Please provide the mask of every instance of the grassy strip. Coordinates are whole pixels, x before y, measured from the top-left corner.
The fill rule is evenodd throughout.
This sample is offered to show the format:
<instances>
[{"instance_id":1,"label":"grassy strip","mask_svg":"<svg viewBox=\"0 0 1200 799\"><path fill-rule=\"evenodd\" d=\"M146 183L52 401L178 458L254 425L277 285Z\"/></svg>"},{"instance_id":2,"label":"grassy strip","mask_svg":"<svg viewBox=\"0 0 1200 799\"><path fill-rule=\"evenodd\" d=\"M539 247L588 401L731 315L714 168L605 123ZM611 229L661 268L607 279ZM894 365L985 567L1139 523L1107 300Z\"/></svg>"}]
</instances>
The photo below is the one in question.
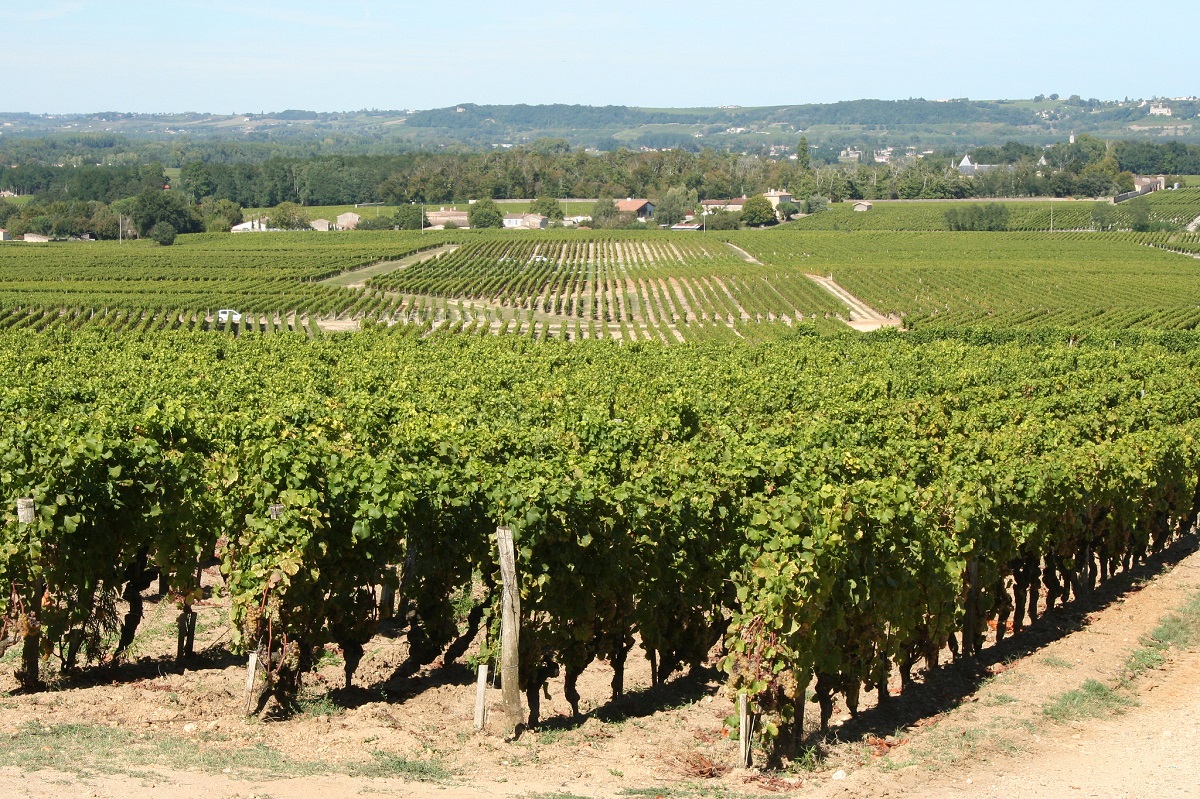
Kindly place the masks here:
<instances>
[{"instance_id":1,"label":"grassy strip","mask_svg":"<svg viewBox=\"0 0 1200 799\"><path fill-rule=\"evenodd\" d=\"M2 742L7 764L28 771L51 769L81 775L96 773L121 773L136 776L142 773L138 769L163 768L217 773L227 771L233 777L252 778L306 776L339 772L355 777L374 778L398 778L426 782L445 782L454 774L438 760L412 760L382 751L371 752L372 760L337 764L293 759L276 749L261 744L243 745L223 735L203 732L190 736L175 736L159 733L141 734L120 728L79 724L47 725L31 721Z\"/></svg>"},{"instance_id":2,"label":"grassy strip","mask_svg":"<svg viewBox=\"0 0 1200 799\"><path fill-rule=\"evenodd\" d=\"M1093 679L1088 679L1080 688L1067 691L1048 703L1043 708L1043 714L1056 721L1061 722L1089 718L1097 718L1121 712L1137 702L1118 689L1111 688Z\"/></svg>"},{"instance_id":3,"label":"grassy strip","mask_svg":"<svg viewBox=\"0 0 1200 799\"><path fill-rule=\"evenodd\" d=\"M1130 653L1124 664L1124 673L1115 687L1109 687L1095 680L1088 680L1079 688L1065 692L1043 706L1043 715L1060 722L1088 718L1096 718L1122 712L1138 702L1126 691L1135 680L1149 670L1162 667L1167 661L1167 651L1172 648L1183 650L1200 644L1200 594L1196 594L1177 610L1166 614L1152 633L1141 641L1141 646Z\"/></svg>"}]
</instances>

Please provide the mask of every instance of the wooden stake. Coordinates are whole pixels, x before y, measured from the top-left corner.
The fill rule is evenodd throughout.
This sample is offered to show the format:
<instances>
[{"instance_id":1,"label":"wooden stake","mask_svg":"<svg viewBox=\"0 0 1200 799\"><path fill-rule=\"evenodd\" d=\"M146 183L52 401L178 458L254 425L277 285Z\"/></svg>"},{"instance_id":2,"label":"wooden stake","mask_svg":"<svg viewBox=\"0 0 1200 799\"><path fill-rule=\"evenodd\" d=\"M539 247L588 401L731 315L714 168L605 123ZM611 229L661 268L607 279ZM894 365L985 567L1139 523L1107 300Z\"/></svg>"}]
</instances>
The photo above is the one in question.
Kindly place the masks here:
<instances>
[{"instance_id":1,"label":"wooden stake","mask_svg":"<svg viewBox=\"0 0 1200 799\"><path fill-rule=\"evenodd\" d=\"M482 731L486 723L486 692L488 677L488 666L485 662L478 667L475 707L474 712L474 729L477 731Z\"/></svg>"},{"instance_id":2,"label":"wooden stake","mask_svg":"<svg viewBox=\"0 0 1200 799\"><path fill-rule=\"evenodd\" d=\"M396 572L395 567L388 567L386 571L387 575L380 591L380 600L379 616L381 620L389 620L394 617L395 611L396 588L394 584L396 580Z\"/></svg>"},{"instance_id":3,"label":"wooden stake","mask_svg":"<svg viewBox=\"0 0 1200 799\"><path fill-rule=\"evenodd\" d=\"M253 702L254 688L256 680L257 662L257 652L252 652L249 656L245 689L244 714L250 715Z\"/></svg>"},{"instance_id":4,"label":"wooden stake","mask_svg":"<svg viewBox=\"0 0 1200 799\"><path fill-rule=\"evenodd\" d=\"M514 739L524 720L519 683L519 634L520 602L513 541L510 527L502 526L496 530L503 589L502 600L501 655L501 683L506 721L505 728L505 738Z\"/></svg>"},{"instance_id":5,"label":"wooden stake","mask_svg":"<svg viewBox=\"0 0 1200 799\"><path fill-rule=\"evenodd\" d=\"M967 594L965 602L964 615L963 655L968 656L976 654L978 601L978 563L972 559L967 565Z\"/></svg>"},{"instance_id":6,"label":"wooden stake","mask_svg":"<svg viewBox=\"0 0 1200 799\"><path fill-rule=\"evenodd\" d=\"M739 744L740 768L750 768L752 764L752 718L749 712L748 699L745 694L738 694L739 723Z\"/></svg>"}]
</instances>

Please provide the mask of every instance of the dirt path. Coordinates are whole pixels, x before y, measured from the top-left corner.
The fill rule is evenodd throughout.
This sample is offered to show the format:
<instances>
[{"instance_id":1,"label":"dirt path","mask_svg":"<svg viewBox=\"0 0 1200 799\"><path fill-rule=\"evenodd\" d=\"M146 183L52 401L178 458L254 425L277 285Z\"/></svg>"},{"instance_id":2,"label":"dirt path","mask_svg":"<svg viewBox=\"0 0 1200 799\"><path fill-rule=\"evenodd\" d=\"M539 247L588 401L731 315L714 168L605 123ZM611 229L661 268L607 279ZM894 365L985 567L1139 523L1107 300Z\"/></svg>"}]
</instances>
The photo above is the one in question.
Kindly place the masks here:
<instances>
[{"instance_id":1,"label":"dirt path","mask_svg":"<svg viewBox=\"0 0 1200 799\"><path fill-rule=\"evenodd\" d=\"M460 245L446 245L426 250L396 260L382 261L368 266L344 272L318 282L322 285L330 285L351 288L363 288L368 280L374 277L392 272L405 267L432 259L444 254L451 253L458 249Z\"/></svg>"},{"instance_id":2,"label":"dirt path","mask_svg":"<svg viewBox=\"0 0 1200 799\"><path fill-rule=\"evenodd\" d=\"M878 796L911 799L1055 799L1072 796L1112 799L1180 799L1200 796L1200 647L1167 650L1165 662L1130 680L1129 659L1167 614L1200 594L1200 554L1192 554L1141 590L1135 587L1102 610L1079 614L1087 625L1011 664L996 663L990 668L998 673L958 707L905 734L912 738L882 758L866 757L871 766L855 770L852 752L842 752L847 779L837 781L827 769L813 796L861 799ZM1065 694L1090 680L1114 691L1124 707L1059 720L1047 714Z\"/></svg>"},{"instance_id":3,"label":"dirt path","mask_svg":"<svg viewBox=\"0 0 1200 799\"><path fill-rule=\"evenodd\" d=\"M760 265L762 265L762 263L744 249L738 246L728 242L725 242L727 246L734 251L744 260L749 263Z\"/></svg>"},{"instance_id":4,"label":"dirt path","mask_svg":"<svg viewBox=\"0 0 1200 799\"><path fill-rule=\"evenodd\" d=\"M832 278L808 273L807 277L830 293L843 303L850 308L850 318L845 320L847 325L857 330L864 331L873 331L885 327L899 327L901 323L898 319L883 316L835 282Z\"/></svg>"}]
</instances>

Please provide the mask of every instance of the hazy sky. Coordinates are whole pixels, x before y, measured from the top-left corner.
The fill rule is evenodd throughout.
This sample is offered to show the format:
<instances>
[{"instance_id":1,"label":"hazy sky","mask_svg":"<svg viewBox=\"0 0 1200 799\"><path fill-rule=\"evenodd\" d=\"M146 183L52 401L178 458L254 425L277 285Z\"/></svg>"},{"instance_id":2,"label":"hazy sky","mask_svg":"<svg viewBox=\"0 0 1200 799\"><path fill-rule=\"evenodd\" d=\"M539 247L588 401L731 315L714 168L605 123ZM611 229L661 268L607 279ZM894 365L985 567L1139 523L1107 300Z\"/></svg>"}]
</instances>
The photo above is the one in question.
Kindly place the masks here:
<instances>
[{"instance_id":1,"label":"hazy sky","mask_svg":"<svg viewBox=\"0 0 1200 799\"><path fill-rule=\"evenodd\" d=\"M374 0L228 2L224 0L0 0L0 46L7 77L0 110L33 112L140 111L258 112L297 108L323 111L444 107L458 103L566 103L659 106L767 105L865 98L1019 98L1054 92L1106 99L1200 94L1200 59L1191 40L1200 25L1200 3L1195 0L950 2L946 0L831 2L595 2L385 2Z\"/></svg>"}]
</instances>

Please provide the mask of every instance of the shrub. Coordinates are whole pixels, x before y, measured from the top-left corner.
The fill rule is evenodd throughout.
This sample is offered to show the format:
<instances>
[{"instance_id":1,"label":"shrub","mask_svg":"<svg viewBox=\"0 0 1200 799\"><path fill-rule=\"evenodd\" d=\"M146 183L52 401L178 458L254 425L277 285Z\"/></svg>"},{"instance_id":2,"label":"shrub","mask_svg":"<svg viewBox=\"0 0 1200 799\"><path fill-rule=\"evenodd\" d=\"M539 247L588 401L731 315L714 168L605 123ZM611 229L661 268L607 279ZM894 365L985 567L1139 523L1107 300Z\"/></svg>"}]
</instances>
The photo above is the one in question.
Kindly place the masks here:
<instances>
[{"instance_id":1,"label":"shrub","mask_svg":"<svg viewBox=\"0 0 1200 799\"><path fill-rule=\"evenodd\" d=\"M169 222L159 222L152 226L149 232L149 237L162 246L171 246L175 242L176 234L176 229Z\"/></svg>"}]
</instances>

